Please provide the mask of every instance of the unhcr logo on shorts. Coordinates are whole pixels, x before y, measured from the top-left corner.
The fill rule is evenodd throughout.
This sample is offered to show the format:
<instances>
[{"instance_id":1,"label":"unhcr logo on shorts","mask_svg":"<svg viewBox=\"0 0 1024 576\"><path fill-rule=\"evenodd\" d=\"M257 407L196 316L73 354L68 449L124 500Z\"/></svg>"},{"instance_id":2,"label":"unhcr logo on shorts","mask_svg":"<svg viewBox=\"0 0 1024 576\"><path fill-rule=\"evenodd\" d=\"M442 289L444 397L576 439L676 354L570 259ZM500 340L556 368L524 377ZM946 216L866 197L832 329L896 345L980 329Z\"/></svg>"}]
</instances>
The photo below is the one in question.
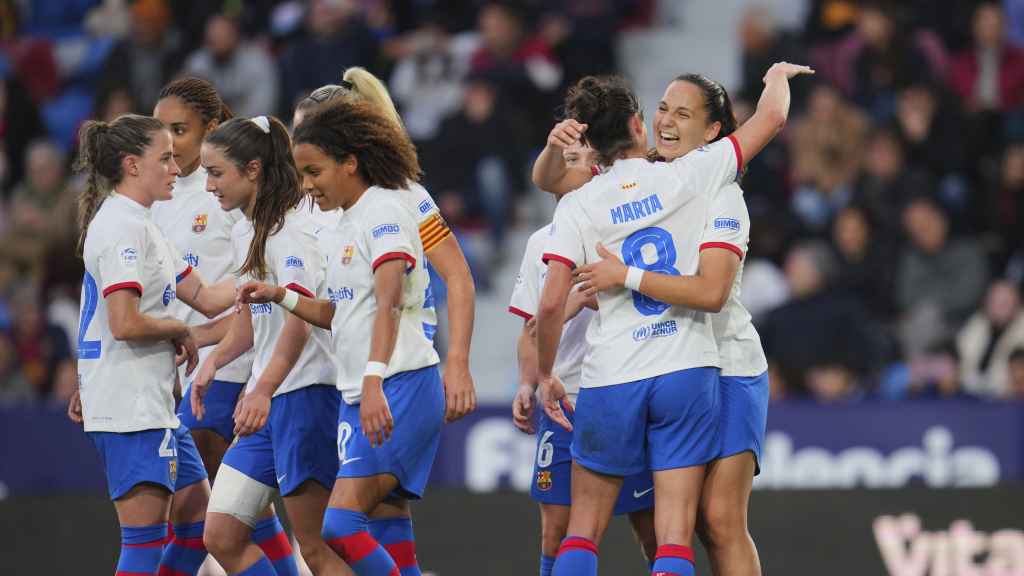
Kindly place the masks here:
<instances>
[{"instance_id":1,"label":"unhcr logo on shorts","mask_svg":"<svg viewBox=\"0 0 1024 576\"><path fill-rule=\"evenodd\" d=\"M633 337L634 341L639 342L654 338L673 336L679 332L676 320L669 320L653 323L647 326L641 327L633 331Z\"/></svg>"}]
</instances>

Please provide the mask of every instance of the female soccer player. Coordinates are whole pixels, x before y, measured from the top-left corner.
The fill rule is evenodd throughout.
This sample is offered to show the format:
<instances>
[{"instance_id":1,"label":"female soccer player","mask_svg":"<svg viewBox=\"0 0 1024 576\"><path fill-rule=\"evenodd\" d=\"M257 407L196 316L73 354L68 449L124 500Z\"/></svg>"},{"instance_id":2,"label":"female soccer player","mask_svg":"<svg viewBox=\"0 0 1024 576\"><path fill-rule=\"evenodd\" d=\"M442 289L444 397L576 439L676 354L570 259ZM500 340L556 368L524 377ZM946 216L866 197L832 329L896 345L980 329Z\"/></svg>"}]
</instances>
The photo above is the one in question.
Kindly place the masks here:
<instances>
[{"instance_id":1,"label":"female soccer player","mask_svg":"<svg viewBox=\"0 0 1024 576\"><path fill-rule=\"evenodd\" d=\"M422 497L437 448L445 411L444 391L437 368L439 359L431 343L427 297L428 276L422 265L423 247L417 227L402 198L409 182L417 180L420 170L413 144L400 128L369 103L337 101L319 110L295 130L295 158L302 175L302 186L324 210L344 209L338 228L325 235L321 243L328 255L326 289L320 300L300 296L297 292L262 283L249 283L240 288L243 301L277 303L317 326L331 327L338 370L337 384L345 401L338 418L338 458L341 463L322 531L326 540L359 576L419 575L416 564L408 500ZM406 519L401 528L406 545L387 548L368 530L369 514Z\"/></svg>"},{"instance_id":2,"label":"female soccer player","mask_svg":"<svg viewBox=\"0 0 1024 576\"><path fill-rule=\"evenodd\" d=\"M207 174L200 161L200 147L206 135L233 116L210 82L199 78L185 77L174 81L163 87L153 115L171 131L175 158L182 172L177 179L172 200L153 204L154 221L188 263L206 278L229 283L233 291L235 281L230 229L243 217L239 210L222 211L215 196L206 191ZM183 400L178 407L178 416L194 439L210 479L214 480L225 451L234 438L232 417L239 395L250 375L253 354L248 352L218 371L205 399L206 413L201 421L192 412L184 367L179 368L179 381L184 385ZM280 576L298 575L290 543L277 516L271 511L255 526L252 539L274 562ZM178 548L177 558L170 558L179 572L194 573L191 565L203 562L200 554L195 553L195 543L201 542L206 509L192 510L191 517L174 523L174 539L170 545ZM192 326L200 326L206 316L179 304L175 309L175 317ZM214 328L221 335L230 326L231 316L225 312L220 319L223 324L199 328L203 330ZM200 366L213 349L200 348L199 361ZM172 523L176 517L172 509Z\"/></svg>"},{"instance_id":3,"label":"female soccer player","mask_svg":"<svg viewBox=\"0 0 1024 576\"><path fill-rule=\"evenodd\" d=\"M456 421L476 408L474 384L469 369L469 353L474 320L475 288L470 270L459 244L427 190L415 180L405 186L408 193L402 196L402 200L416 222L427 259L445 283L449 294L447 307L449 338L443 378L446 396L446 422ZM362 67L351 67L345 71L340 85L327 85L316 90L296 107L292 125L297 126L305 115L315 111L321 104L338 99L369 102L404 132L404 125L384 83Z\"/></svg>"},{"instance_id":4,"label":"female soccer player","mask_svg":"<svg viewBox=\"0 0 1024 576\"><path fill-rule=\"evenodd\" d=\"M672 306L637 291L645 269L675 275L696 273L699 237L713 193L739 176L744 159L757 154L783 126L789 109L788 78L811 69L783 63L774 65L765 76L766 88L752 119L724 141L668 164L646 162L646 133L634 95L617 79L583 79L567 97L567 115L589 126L586 137L608 170L560 203L545 258L550 264L538 318L539 367L545 411L556 421L571 429L559 405L566 392L551 371L561 332L560 320L574 267L598 260L597 246L600 242L621 253L631 267L626 290L599 296L601 323L590 334L591 351L584 367L583 388L579 396L574 439L573 504L569 530L553 574L597 574L596 541L602 536L623 476L648 466L655 473L656 525L659 547L654 573L694 574L690 544L706 464L717 456L718 382L718 356L710 319L705 312Z\"/></svg>"},{"instance_id":5,"label":"female soccer player","mask_svg":"<svg viewBox=\"0 0 1024 576\"><path fill-rule=\"evenodd\" d=\"M149 207L156 201L170 199L179 169L174 161L171 135L157 119L127 114L110 123L88 121L80 131L80 166L88 175L88 184L81 197L79 250L85 262L79 336L80 396L73 397L69 412L73 419L82 421L101 455L107 472L109 494L115 503L122 530L122 551L118 566L118 573L155 573L160 567L177 567L175 547L162 550L173 492L176 522L205 509L210 487L195 445L174 414L173 388L176 381L175 350L180 349L194 368L198 353L190 328L172 317L171 306L178 297L194 308L213 315L231 306L233 290L208 289L154 224Z\"/></svg>"},{"instance_id":6,"label":"female soccer player","mask_svg":"<svg viewBox=\"0 0 1024 576\"><path fill-rule=\"evenodd\" d=\"M711 317L721 362L720 386L722 447L718 459L709 465L702 492L698 529L708 551L714 573L727 576L761 573L756 548L747 528L747 510L753 477L757 470L766 427L768 393L767 362L749 315L739 299L739 288L749 232L749 218L739 185L732 184L718 192L706 219L697 275L691 276L670 276L651 272L651 277L672 283L672 295L649 292L647 282L641 292L670 304L716 313ZM731 134L737 128L730 98L722 86L698 74L679 75L667 88L652 123L656 147L649 156L670 161ZM535 183L544 189L576 188L593 178L590 168L578 169L562 163L557 151L580 136L584 127L570 118L558 124L549 137L550 151L546 151L534 166ZM620 286L624 266L602 250L603 261L577 269L575 280L587 279L584 288L588 293Z\"/></svg>"},{"instance_id":7,"label":"female soccer player","mask_svg":"<svg viewBox=\"0 0 1024 576\"><path fill-rule=\"evenodd\" d=\"M254 349L253 377L234 412L234 433L240 436L225 454L210 501L204 538L207 548L230 574L273 575L276 567L250 539L276 488L281 492L305 560L316 575L335 574L344 568L320 537L320 525L337 468L334 449L338 394L331 384L335 375L328 353L328 333L309 326L288 312L265 305L239 308L230 329L204 363L192 384L190 398L194 415L201 420L205 417L204 397L211 388L215 374L247 350ZM208 135L200 150L208 187L225 211L240 209L246 217L231 231L236 265L241 279L266 279L312 295L322 280L323 268L308 204L303 201L286 128L275 118L259 117L251 120L239 118L228 121Z\"/></svg>"},{"instance_id":8,"label":"female soccer player","mask_svg":"<svg viewBox=\"0 0 1024 576\"><path fill-rule=\"evenodd\" d=\"M531 496L539 503L541 511L541 576L549 576L558 550L569 523L571 466L571 433L553 423L542 410L536 432L538 437ZM552 227L549 223L529 237L508 310L524 319L523 329L517 343L521 384L513 403L513 421L520 430L531 434L535 432L533 422L534 398L537 386L537 356L535 339L531 332L547 268L542 261L544 245ZM570 293L565 314L565 324L556 359L555 372L566 387L569 406L575 405L586 347L586 332L594 312L582 291L576 290ZM632 526L648 562L653 562L657 547L653 526L653 479L650 472L646 470L626 479L615 506L615 514L629 514ZM577 142L562 149L567 166L581 166L588 170L594 163L593 150ZM572 422L570 410L566 417ZM563 194L555 194L557 201Z\"/></svg>"}]
</instances>

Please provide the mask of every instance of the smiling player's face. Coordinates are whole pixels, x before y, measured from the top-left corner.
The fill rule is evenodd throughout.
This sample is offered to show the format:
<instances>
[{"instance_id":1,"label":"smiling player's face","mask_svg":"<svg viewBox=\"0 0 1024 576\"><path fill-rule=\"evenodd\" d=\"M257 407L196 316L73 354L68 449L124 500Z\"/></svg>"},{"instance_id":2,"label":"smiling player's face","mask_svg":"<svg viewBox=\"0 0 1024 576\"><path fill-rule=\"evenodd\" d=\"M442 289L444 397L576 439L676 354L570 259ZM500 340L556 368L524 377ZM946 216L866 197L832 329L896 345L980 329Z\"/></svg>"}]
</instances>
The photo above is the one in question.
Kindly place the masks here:
<instances>
[{"instance_id":1,"label":"smiling player's face","mask_svg":"<svg viewBox=\"0 0 1024 576\"><path fill-rule=\"evenodd\" d=\"M190 106L177 96L168 96L158 101L154 111L153 116L161 121L170 131L173 138L173 143L175 160L182 169L183 174L189 175L199 166L200 158L200 148L203 140L208 131L208 127L203 124L201 116Z\"/></svg>"},{"instance_id":2,"label":"smiling player's face","mask_svg":"<svg viewBox=\"0 0 1024 576\"><path fill-rule=\"evenodd\" d=\"M368 187L359 175L357 161L352 154L340 163L317 146L307 143L300 143L293 148L293 156L300 175L300 186L302 191L313 199L321 210L326 212L340 208L348 209Z\"/></svg>"},{"instance_id":3,"label":"smiling player's face","mask_svg":"<svg viewBox=\"0 0 1024 576\"><path fill-rule=\"evenodd\" d=\"M222 209L228 211L241 207L247 215L257 192L256 174L254 171L242 170L224 154L221 148L204 143L201 148L201 154L202 164L207 171L206 190L214 195L218 200Z\"/></svg>"},{"instance_id":4,"label":"smiling player's face","mask_svg":"<svg viewBox=\"0 0 1024 576\"><path fill-rule=\"evenodd\" d=\"M704 95L699 87L687 81L673 81L667 88L659 104L653 124L655 146L659 154L668 160L678 158L714 139L720 126L717 122L708 124L708 111L704 101Z\"/></svg>"}]
</instances>

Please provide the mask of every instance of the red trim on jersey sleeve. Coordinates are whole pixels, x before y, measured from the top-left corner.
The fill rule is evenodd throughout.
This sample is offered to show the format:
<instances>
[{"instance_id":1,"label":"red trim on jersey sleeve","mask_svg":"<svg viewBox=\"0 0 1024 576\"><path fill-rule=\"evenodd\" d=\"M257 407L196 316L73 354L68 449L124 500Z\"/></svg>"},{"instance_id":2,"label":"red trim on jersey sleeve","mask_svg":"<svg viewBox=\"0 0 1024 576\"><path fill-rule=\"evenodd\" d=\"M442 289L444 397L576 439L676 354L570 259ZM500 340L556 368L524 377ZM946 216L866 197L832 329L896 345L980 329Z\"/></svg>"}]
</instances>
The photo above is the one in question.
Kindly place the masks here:
<instances>
[{"instance_id":1,"label":"red trim on jersey sleeve","mask_svg":"<svg viewBox=\"0 0 1024 576\"><path fill-rule=\"evenodd\" d=\"M294 282L289 284L284 288L291 290L304 296L308 298L315 298L314 294L309 291L308 289L297 283Z\"/></svg>"},{"instance_id":2,"label":"red trim on jersey sleeve","mask_svg":"<svg viewBox=\"0 0 1024 576\"><path fill-rule=\"evenodd\" d=\"M550 260L554 260L562 263L566 265L571 269L575 269L576 265L573 261L569 259L559 255L551 253L544 253L542 257L542 263L548 264Z\"/></svg>"},{"instance_id":3,"label":"red trim on jersey sleeve","mask_svg":"<svg viewBox=\"0 0 1024 576\"><path fill-rule=\"evenodd\" d=\"M105 288L102 293L105 299L110 294L119 290L130 289L136 290L141 297L143 291L142 286L139 282L122 282L120 283L116 283Z\"/></svg>"},{"instance_id":4,"label":"red trim on jersey sleeve","mask_svg":"<svg viewBox=\"0 0 1024 576\"><path fill-rule=\"evenodd\" d=\"M699 252L710 248L719 248L728 250L734 253L742 260L744 256L743 251L738 246L724 242L709 242L707 243L702 243L699 248Z\"/></svg>"},{"instance_id":5,"label":"red trim on jersey sleeve","mask_svg":"<svg viewBox=\"0 0 1024 576\"><path fill-rule=\"evenodd\" d=\"M372 270L375 272L378 267L385 262L392 260L401 259L407 260L408 266L407 272L415 268L416 264L416 258L409 254L404 252L388 252L377 258L372 264Z\"/></svg>"},{"instance_id":6,"label":"red trim on jersey sleeve","mask_svg":"<svg viewBox=\"0 0 1024 576\"><path fill-rule=\"evenodd\" d=\"M726 137L730 140L733 145L734 151L736 156L737 166L737 180L744 166L744 161L741 147L738 141L734 135L730 133L730 135Z\"/></svg>"},{"instance_id":7,"label":"red trim on jersey sleeve","mask_svg":"<svg viewBox=\"0 0 1024 576\"><path fill-rule=\"evenodd\" d=\"M176 276L176 283L180 283L193 272L193 268L190 264L184 271Z\"/></svg>"},{"instance_id":8,"label":"red trim on jersey sleeve","mask_svg":"<svg viewBox=\"0 0 1024 576\"><path fill-rule=\"evenodd\" d=\"M513 314L522 318L527 321L531 320L533 317L533 315L526 312L521 309L514 306L509 306L508 311Z\"/></svg>"}]
</instances>

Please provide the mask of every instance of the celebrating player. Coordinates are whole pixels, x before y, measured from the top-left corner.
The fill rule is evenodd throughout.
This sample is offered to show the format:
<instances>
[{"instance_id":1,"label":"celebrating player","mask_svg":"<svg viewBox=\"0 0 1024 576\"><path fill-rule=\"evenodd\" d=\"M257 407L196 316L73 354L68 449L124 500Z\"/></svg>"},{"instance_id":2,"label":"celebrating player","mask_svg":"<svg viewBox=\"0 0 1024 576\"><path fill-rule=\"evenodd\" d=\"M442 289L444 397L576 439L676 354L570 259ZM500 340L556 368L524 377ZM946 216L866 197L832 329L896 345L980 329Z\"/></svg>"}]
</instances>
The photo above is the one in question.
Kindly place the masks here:
<instances>
[{"instance_id":1,"label":"celebrating player","mask_svg":"<svg viewBox=\"0 0 1024 576\"><path fill-rule=\"evenodd\" d=\"M739 185L731 183L716 194L706 220L697 275L673 276L651 273L652 280L645 282L641 292L667 303L715 313L712 322L720 355L721 447L718 459L709 465L701 496L698 529L716 574L756 574L761 572L756 548L747 528L747 511L753 477L757 470L766 427L768 394L767 361L749 314L738 297L749 232L749 218ZM666 89L653 120L656 147L648 157L671 161L702 146L721 140L736 130L730 97L721 85L699 74L679 75ZM579 138L585 128L570 118L557 125L549 138L550 152L546 151L534 167L534 180L541 188L559 190L580 186L592 178L592 170L568 166L554 151ZM583 288L589 293L622 285L624 266L601 248L603 260L577 269L575 281L587 281ZM673 283L670 291L650 292L649 287L660 280Z\"/></svg>"},{"instance_id":2,"label":"celebrating player","mask_svg":"<svg viewBox=\"0 0 1024 576\"><path fill-rule=\"evenodd\" d=\"M337 468L334 449L338 394L330 384L334 376L327 348L328 334L273 306L241 306L225 336L206 359L191 386L192 411L199 420L205 419L204 397L211 388L215 373L250 349L254 350L253 376L234 413L234 433L240 436L225 454L210 501L204 540L209 550L229 573L261 576L276 574L272 559L249 540L277 488L282 495L305 560L315 574L332 574L344 569L320 537L320 524ZM258 117L252 120L237 118L222 124L208 136L200 151L207 174L207 186L225 211L240 209L246 217L232 229L235 262L241 279L269 279L312 296L322 279L323 267L314 232L316 228L300 189L286 129L276 118Z\"/></svg>"},{"instance_id":3,"label":"celebrating player","mask_svg":"<svg viewBox=\"0 0 1024 576\"><path fill-rule=\"evenodd\" d=\"M320 299L301 297L298 293L262 283L248 283L240 289L244 301L276 302L318 326L331 327L338 370L338 385L345 401L338 418L338 457L341 464L323 527L324 538L359 576L418 575L408 499L421 499L438 446L445 412L444 390L437 369L439 359L431 343L433 312L427 305L429 279L423 267L423 243L402 196L410 192L404 188L419 177L420 169L412 143L402 130L368 102L333 102L302 123L295 131L295 159L302 175L302 186L324 210L344 209L338 229L324 233L321 245L328 255L326 290ZM392 527L385 535L395 539L387 547L370 532L369 516L392 519Z\"/></svg>"},{"instance_id":4,"label":"celebrating player","mask_svg":"<svg viewBox=\"0 0 1024 576\"><path fill-rule=\"evenodd\" d=\"M474 409L476 404L474 385L468 363L474 317L475 289L470 270L458 242L429 193L419 182L411 181L405 185L406 193L400 198L416 222L427 259L445 283L448 291L447 309L449 338L443 378L446 396L446 422L457 420ZM404 132L404 125L384 84L370 72L359 66L346 69L340 85L327 85L316 90L296 107L293 123L296 127L305 115L314 112L320 105L337 99L368 102Z\"/></svg>"},{"instance_id":5,"label":"celebrating player","mask_svg":"<svg viewBox=\"0 0 1024 576\"><path fill-rule=\"evenodd\" d=\"M546 258L550 264L538 320L539 365L545 409L553 419L569 428L559 402L566 393L551 371L561 331L560 318L575 266L599 260L598 243L621 253L630 268L625 290L599 294L601 322L590 334L592 351L585 366L574 438L573 505L568 537L563 544L554 574L596 574L597 559L595 541L602 535L623 476L648 466L655 472L656 525L659 547L654 572L693 574L691 539L706 464L718 456L717 419L718 406L717 353L710 318L701 311L672 306L638 292L645 269L675 275L696 273L699 238L713 193L736 178L744 161L759 152L781 127L789 111L789 77L811 71L805 67L778 63L767 73L765 91L752 119L728 138L671 163L646 163L646 132L633 94L616 79L583 79L567 97L567 115L588 126L585 138L598 152L606 171L559 204Z\"/></svg>"},{"instance_id":6,"label":"celebrating player","mask_svg":"<svg viewBox=\"0 0 1024 576\"><path fill-rule=\"evenodd\" d=\"M186 356L191 368L197 361L196 343L188 326L172 317L171 307L179 295L188 305L207 314L217 314L231 305L234 289L208 289L154 224L149 208L157 201L170 199L179 168L174 160L171 133L156 119L128 114L111 122L87 122L80 131L80 166L89 177L80 200L80 227L79 250L85 262L79 335L80 395L73 397L69 410L72 419L83 422L106 467L109 495L114 502L122 529L122 549L118 565L118 573L155 573L158 569L175 567L180 551L173 546L163 550L169 512L176 523L193 522L204 512L210 488L196 447L174 413L173 387L176 381L175 349Z\"/></svg>"},{"instance_id":7,"label":"celebrating player","mask_svg":"<svg viewBox=\"0 0 1024 576\"><path fill-rule=\"evenodd\" d=\"M542 410L536 432L538 437L531 496L541 505L541 576L549 576L559 547L566 534L569 518L571 467L570 444L573 436L560 426L555 425ZM517 343L521 384L513 404L514 425L525 432L534 433L533 419L534 399L537 386L537 359L536 344L531 328L547 269L542 260L544 244L550 233L550 224L538 230L529 238L509 306L509 311L523 318L524 326ZM586 330L594 314L583 291L577 290L570 293L565 314L565 323L556 358L555 372L565 386L570 406L575 405L586 347ZM650 472L646 470L626 479L615 506L615 514L629 514L631 523L648 561L652 562L657 549L653 526L653 479ZM563 149L567 165L588 168L594 164L593 151L577 142ZM572 411L565 415L572 422Z\"/></svg>"}]
</instances>

